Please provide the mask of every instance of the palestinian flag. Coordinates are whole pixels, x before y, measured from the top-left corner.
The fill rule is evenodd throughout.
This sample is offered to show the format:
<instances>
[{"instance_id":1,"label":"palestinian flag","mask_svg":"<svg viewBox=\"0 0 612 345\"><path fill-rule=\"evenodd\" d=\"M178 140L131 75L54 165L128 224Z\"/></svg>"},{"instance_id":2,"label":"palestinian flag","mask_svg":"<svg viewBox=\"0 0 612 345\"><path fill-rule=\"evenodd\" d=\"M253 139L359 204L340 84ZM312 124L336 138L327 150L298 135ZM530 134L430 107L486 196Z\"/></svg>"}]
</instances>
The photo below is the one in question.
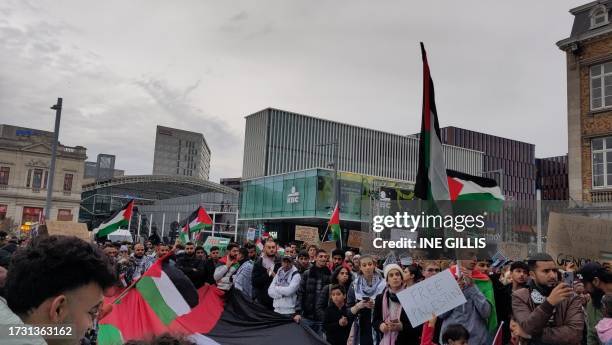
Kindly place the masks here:
<instances>
[{"instance_id":1,"label":"palestinian flag","mask_svg":"<svg viewBox=\"0 0 612 345\"><path fill-rule=\"evenodd\" d=\"M203 229L211 229L213 224L212 220L205 210L201 205L200 207L191 214L187 219L183 229L187 229L187 232L197 232Z\"/></svg>"},{"instance_id":2,"label":"palestinian flag","mask_svg":"<svg viewBox=\"0 0 612 345\"><path fill-rule=\"evenodd\" d=\"M444 200L450 200L445 164L444 152L441 139L434 94L434 85L431 77L426 54L423 43L421 41L421 48L423 64L423 97L422 124L419 139L419 162L415 188L415 196L420 199L433 201Z\"/></svg>"},{"instance_id":3,"label":"palestinian flag","mask_svg":"<svg viewBox=\"0 0 612 345\"><path fill-rule=\"evenodd\" d=\"M339 205L336 203L333 213L328 224L329 227L331 231L332 237L334 241L337 241L341 239L340 217Z\"/></svg>"},{"instance_id":4,"label":"palestinian flag","mask_svg":"<svg viewBox=\"0 0 612 345\"><path fill-rule=\"evenodd\" d=\"M198 345L241 345L247 342L251 345L269 344L271 339L291 339L292 345L320 345L327 344L308 328L296 323L290 318L282 316L248 300L238 291L234 289L225 293L214 286L208 284L197 290L182 272L162 258L151 267L136 284L114 303L111 311L99 320L98 345L119 345L130 340L146 340L164 333L185 336Z\"/></svg>"},{"instance_id":5,"label":"palestinian flag","mask_svg":"<svg viewBox=\"0 0 612 345\"><path fill-rule=\"evenodd\" d=\"M503 345L503 329L504 321L502 321L499 326L493 341L492 344L493 345Z\"/></svg>"},{"instance_id":6,"label":"palestinian flag","mask_svg":"<svg viewBox=\"0 0 612 345\"><path fill-rule=\"evenodd\" d=\"M93 230L94 235L98 237L102 237L107 235L117 230L122 227L127 227L132 216L134 202L135 201L131 200L121 209L112 214L109 218Z\"/></svg>"},{"instance_id":7,"label":"palestinian flag","mask_svg":"<svg viewBox=\"0 0 612 345\"><path fill-rule=\"evenodd\" d=\"M478 289L485 297L491 306L491 312L489 317L487 320L487 328L489 332L494 332L497 328L498 324L493 284L489 276L477 270L472 270L472 279L475 285ZM450 269L451 273L455 276L457 271L457 266L453 265Z\"/></svg>"},{"instance_id":8,"label":"palestinian flag","mask_svg":"<svg viewBox=\"0 0 612 345\"><path fill-rule=\"evenodd\" d=\"M455 201L461 201L463 200L476 201L505 200L497 183L494 179L475 176L451 170L446 170L448 184L449 190L450 200Z\"/></svg>"}]
</instances>

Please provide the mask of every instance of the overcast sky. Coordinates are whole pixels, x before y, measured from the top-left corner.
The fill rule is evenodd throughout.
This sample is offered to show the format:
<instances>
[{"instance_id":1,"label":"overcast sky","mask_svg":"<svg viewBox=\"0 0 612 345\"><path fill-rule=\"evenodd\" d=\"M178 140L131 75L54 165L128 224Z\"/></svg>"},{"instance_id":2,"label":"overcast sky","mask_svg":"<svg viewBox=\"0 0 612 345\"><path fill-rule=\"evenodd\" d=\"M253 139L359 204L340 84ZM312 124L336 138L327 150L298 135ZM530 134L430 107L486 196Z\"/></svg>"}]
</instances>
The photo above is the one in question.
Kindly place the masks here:
<instances>
[{"instance_id":1,"label":"overcast sky","mask_svg":"<svg viewBox=\"0 0 612 345\"><path fill-rule=\"evenodd\" d=\"M566 88L565 57L554 43L569 36L573 18L568 9L588 2L563 0L531 1L286 1L159 1L147 0L81 1L43 1L3 0L0 4L0 122L52 131L55 112L49 109L59 96L64 98L60 141L67 146L85 146L92 161L98 153L117 154L116 167L130 174L151 174L156 124L202 132L212 149L211 180L241 175L245 116L268 106L400 134L410 134L420 131L422 69L418 41L425 41L436 90L436 101L441 126L453 125L535 144L538 158L567 153Z\"/></svg>"}]
</instances>

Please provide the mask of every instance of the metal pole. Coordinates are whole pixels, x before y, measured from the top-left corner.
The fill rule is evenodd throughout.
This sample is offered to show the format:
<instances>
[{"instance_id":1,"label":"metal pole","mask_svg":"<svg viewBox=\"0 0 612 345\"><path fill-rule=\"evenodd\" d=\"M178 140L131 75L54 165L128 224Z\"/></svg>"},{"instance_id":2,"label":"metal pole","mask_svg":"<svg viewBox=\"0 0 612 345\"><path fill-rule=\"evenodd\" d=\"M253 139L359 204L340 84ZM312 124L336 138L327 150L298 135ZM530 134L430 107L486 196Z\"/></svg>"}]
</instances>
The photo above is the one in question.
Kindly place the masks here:
<instances>
[{"instance_id":1,"label":"metal pole","mask_svg":"<svg viewBox=\"0 0 612 345\"><path fill-rule=\"evenodd\" d=\"M142 218L142 214L139 213L138 219L137 232L137 239L141 238L140 237L140 231Z\"/></svg>"},{"instance_id":2,"label":"metal pole","mask_svg":"<svg viewBox=\"0 0 612 345\"><path fill-rule=\"evenodd\" d=\"M236 209L235 214L235 227L234 242L237 242L238 228L238 209Z\"/></svg>"},{"instance_id":3,"label":"metal pole","mask_svg":"<svg viewBox=\"0 0 612 345\"><path fill-rule=\"evenodd\" d=\"M540 189L536 189L536 202L537 224L537 251L539 252L543 252L542 239L542 228L541 219L542 215L541 198L541 191Z\"/></svg>"},{"instance_id":4,"label":"metal pole","mask_svg":"<svg viewBox=\"0 0 612 345\"><path fill-rule=\"evenodd\" d=\"M59 134L60 124L62 105L62 98L58 98L56 104L51 107L51 109L56 110L55 126L54 131L54 140L52 144L52 152L50 165L50 169L48 177L47 186L47 191L45 211L45 219L50 221L51 213L52 202L53 184L54 180L56 159Z\"/></svg>"},{"instance_id":5,"label":"metal pole","mask_svg":"<svg viewBox=\"0 0 612 345\"><path fill-rule=\"evenodd\" d=\"M149 221L148 237L152 236L151 235L152 229L153 218L153 214L152 212L149 220Z\"/></svg>"},{"instance_id":6,"label":"metal pole","mask_svg":"<svg viewBox=\"0 0 612 345\"><path fill-rule=\"evenodd\" d=\"M163 213L162 216L162 220L161 235L161 239L163 243L164 228L165 226L165 213Z\"/></svg>"},{"instance_id":7,"label":"metal pole","mask_svg":"<svg viewBox=\"0 0 612 345\"><path fill-rule=\"evenodd\" d=\"M214 212L213 215L213 223L211 229L211 236L215 237L214 236L214 232L216 219L216 212Z\"/></svg>"}]
</instances>

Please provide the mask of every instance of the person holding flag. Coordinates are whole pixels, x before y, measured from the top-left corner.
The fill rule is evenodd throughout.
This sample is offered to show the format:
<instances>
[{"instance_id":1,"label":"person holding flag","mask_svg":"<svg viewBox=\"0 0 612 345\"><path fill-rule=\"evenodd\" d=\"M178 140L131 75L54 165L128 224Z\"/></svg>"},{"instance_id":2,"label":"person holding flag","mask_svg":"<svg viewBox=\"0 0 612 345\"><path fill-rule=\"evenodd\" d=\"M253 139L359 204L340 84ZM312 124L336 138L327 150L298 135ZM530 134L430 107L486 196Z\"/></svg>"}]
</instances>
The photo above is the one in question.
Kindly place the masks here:
<instances>
[{"instance_id":1,"label":"person holding flag","mask_svg":"<svg viewBox=\"0 0 612 345\"><path fill-rule=\"evenodd\" d=\"M342 234L340 224L340 211L338 202L337 202L334 208L332 215L328 224L328 230L331 229L332 239L335 241L339 241L339 248L342 248ZM324 239L325 241L325 237L324 235Z\"/></svg>"},{"instance_id":2,"label":"person holding flag","mask_svg":"<svg viewBox=\"0 0 612 345\"><path fill-rule=\"evenodd\" d=\"M92 231L96 238L104 237L114 232L122 227L128 227L133 213L134 200L130 200L124 207L117 211L112 214L108 219L103 222L96 228Z\"/></svg>"},{"instance_id":3,"label":"person holding flag","mask_svg":"<svg viewBox=\"0 0 612 345\"><path fill-rule=\"evenodd\" d=\"M184 224L180 235L180 239L182 243L186 243L190 241L191 233L196 233L204 229L208 230L212 228L212 220L206 211L201 205L186 219L185 224Z\"/></svg>"}]
</instances>

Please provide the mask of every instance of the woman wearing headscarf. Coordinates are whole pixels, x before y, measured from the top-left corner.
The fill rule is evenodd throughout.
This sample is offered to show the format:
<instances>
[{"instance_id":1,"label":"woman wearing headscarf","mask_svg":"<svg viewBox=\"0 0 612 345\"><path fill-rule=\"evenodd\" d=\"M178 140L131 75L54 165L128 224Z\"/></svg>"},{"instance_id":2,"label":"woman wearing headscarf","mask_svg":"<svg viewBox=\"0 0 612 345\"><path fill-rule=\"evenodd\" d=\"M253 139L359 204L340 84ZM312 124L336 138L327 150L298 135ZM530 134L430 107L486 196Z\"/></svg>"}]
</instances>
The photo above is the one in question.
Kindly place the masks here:
<instances>
[{"instance_id":1,"label":"woman wearing headscarf","mask_svg":"<svg viewBox=\"0 0 612 345\"><path fill-rule=\"evenodd\" d=\"M348 297L348 317L355 317L348 344L357 345L371 345L378 344L379 338L379 333L372 327L372 316L376 297L383 292L386 286L385 280L376 270L374 259L370 255L365 255L360 258L359 265L360 273L350 286Z\"/></svg>"},{"instance_id":2,"label":"woman wearing headscarf","mask_svg":"<svg viewBox=\"0 0 612 345\"><path fill-rule=\"evenodd\" d=\"M384 267L384 276L386 281L387 287L384 292L376 297L373 319L373 327L382 333L382 339L379 345L419 345L422 330L420 326L412 328L408 318L396 295L404 289L405 273L398 264L389 264Z\"/></svg>"}]
</instances>

